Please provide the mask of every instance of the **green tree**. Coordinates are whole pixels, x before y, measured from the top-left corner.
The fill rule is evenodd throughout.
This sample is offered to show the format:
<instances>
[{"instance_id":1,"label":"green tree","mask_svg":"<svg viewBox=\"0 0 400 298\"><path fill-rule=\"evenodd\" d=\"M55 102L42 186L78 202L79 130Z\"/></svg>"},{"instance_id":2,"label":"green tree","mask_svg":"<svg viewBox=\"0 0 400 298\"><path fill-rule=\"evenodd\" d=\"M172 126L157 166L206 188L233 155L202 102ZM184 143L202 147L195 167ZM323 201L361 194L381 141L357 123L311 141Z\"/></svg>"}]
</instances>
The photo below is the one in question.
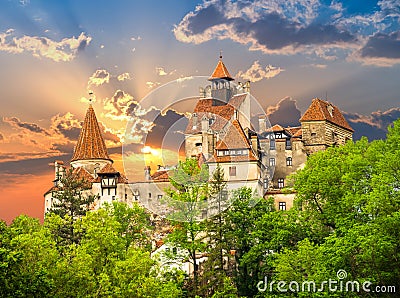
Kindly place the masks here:
<instances>
[{"instance_id":1,"label":"green tree","mask_svg":"<svg viewBox=\"0 0 400 298\"><path fill-rule=\"evenodd\" d=\"M132 245L147 250L151 248L150 236L151 230L151 226L150 217L143 207L140 206L137 202L133 202L131 207L125 203L118 202L114 202L110 205L106 205L105 208L109 215L109 216L114 217L119 224L119 228L118 230L119 234L125 241L125 249L127 250Z\"/></svg>"},{"instance_id":2,"label":"green tree","mask_svg":"<svg viewBox=\"0 0 400 298\"><path fill-rule=\"evenodd\" d=\"M89 181L79 177L77 173L71 168L66 173L64 177L60 181L60 185L57 190L53 194L53 202L52 207L49 211L49 213L59 215L63 220L58 226L57 230L54 230L56 238L60 240L59 244L65 246L74 243L78 243L82 236L74 230L74 222L89 211L91 205L99 196L88 194L87 190L91 189L91 185Z\"/></svg>"},{"instance_id":3,"label":"green tree","mask_svg":"<svg viewBox=\"0 0 400 298\"><path fill-rule=\"evenodd\" d=\"M198 286L198 275L199 267L197 262L196 253L204 251L205 245L203 239L204 229L203 224L200 220L204 209L205 211L208 195L208 188L207 184L208 178L208 168L204 165L199 167L198 162L195 158L187 158L184 162L180 162L170 177L170 181L173 187L166 190L166 200L169 206L173 209L173 213L169 217L174 229L172 233L168 235L167 241L172 244L179 247L187 252L190 261L193 265L193 288L195 294Z\"/></svg>"}]
</instances>

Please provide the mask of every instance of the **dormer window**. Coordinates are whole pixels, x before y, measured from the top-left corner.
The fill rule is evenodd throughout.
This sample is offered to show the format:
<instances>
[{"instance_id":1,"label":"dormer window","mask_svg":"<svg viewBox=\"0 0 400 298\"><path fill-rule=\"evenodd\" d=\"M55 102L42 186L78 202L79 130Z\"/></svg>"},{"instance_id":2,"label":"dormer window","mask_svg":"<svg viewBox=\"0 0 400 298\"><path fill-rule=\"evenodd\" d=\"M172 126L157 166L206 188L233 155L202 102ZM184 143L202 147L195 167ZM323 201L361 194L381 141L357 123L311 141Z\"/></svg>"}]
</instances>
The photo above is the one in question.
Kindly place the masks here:
<instances>
[{"instance_id":1,"label":"dormer window","mask_svg":"<svg viewBox=\"0 0 400 298\"><path fill-rule=\"evenodd\" d=\"M333 117L333 111L334 109L332 105L328 105L327 108L328 111L331 117Z\"/></svg>"}]
</instances>

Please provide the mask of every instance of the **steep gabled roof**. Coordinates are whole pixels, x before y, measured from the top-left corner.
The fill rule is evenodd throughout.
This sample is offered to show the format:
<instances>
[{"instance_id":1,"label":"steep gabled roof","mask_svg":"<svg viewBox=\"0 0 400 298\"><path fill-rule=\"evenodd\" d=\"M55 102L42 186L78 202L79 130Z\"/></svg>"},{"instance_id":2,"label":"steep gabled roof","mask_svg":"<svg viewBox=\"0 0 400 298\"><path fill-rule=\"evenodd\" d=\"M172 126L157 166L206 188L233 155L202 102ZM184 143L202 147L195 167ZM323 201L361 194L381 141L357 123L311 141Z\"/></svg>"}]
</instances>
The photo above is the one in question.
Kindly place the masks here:
<instances>
[{"instance_id":1,"label":"steep gabled roof","mask_svg":"<svg viewBox=\"0 0 400 298\"><path fill-rule=\"evenodd\" d=\"M341 127L353 132L354 130L350 126L346 120L343 115L337 107L326 101L317 98L312 100L312 104L310 106L301 118L299 122L312 121L328 121Z\"/></svg>"},{"instance_id":2,"label":"steep gabled roof","mask_svg":"<svg viewBox=\"0 0 400 298\"><path fill-rule=\"evenodd\" d=\"M229 73L221 58L220 59L217 65L212 74L208 80L213 81L211 80L220 79L224 79L230 81L234 80Z\"/></svg>"},{"instance_id":3,"label":"steep gabled roof","mask_svg":"<svg viewBox=\"0 0 400 298\"><path fill-rule=\"evenodd\" d=\"M78 141L75 147L73 156L71 161L81 160L96 159L111 160L108 154L106 146L93 108L92 105L89 105L81 131L79 137Z\"/></svg>"},{"instance_id":4,"label":"steep gabled roof","mask_svg":"<svg viewBox=\"0 0 400 298\"><path fill-rule=\"evenodd\" d=\"M98 173L101 174L119 174L119 172L110 164L105 165Z\"/></svg>"},{"instance_id":5,"label":"steep gabled roof","mask_svg":"<svg viewBox=\"0 0 400 298\"><path fill-rule=\"evenodd\" d=\"M185 131L186 134L193 134L201 132L201 121L204 116L209 117L214 117L214 122L210 124L210 128L217 131L222 129L231 118L234 112L234 106L227 104L228 105L214 106L212 104L214 99L208 98L200 99L197 103L194 111L197 115L197 124L194 129L193 115L189 120L187 127Z\"/></svg>"},{"instance_id":6,"label":"steep gabled roof","mask_svg":"<svg viewBox=\"0 0 400 298\"><path fill-rule=\"evenodd\" d=\"M93 177L86 169L82 167L77 167L79 168L74 168L72 173L79 179L82 179L88 182L94 182L95 179Z\"/></svg>"},{"instance_id":7,"label":"steep gabled roof","mask_svg":"<svg viewBox=\"0 0 400 298\"><path fill-rule=\"evenodd\" d=\"M230 124L230 126L228 123L228 128L225 135L222 140L219 140L216 145L216 149L218 150L229 149L247 149L251 148L249 141L246 136L244 131L240 124L237 120L233 120Z\"/></svg>"},{"instance_id":8,"label":"steep gabled roof","mask_svg":"<svg viewBox=\"0 0 400 298\"><path fill-rule=\"evenodd\" d=\"M216 149L212 157L207 162L216 162L221 163L225 162L254 161L258 161L252 149L249 141L243 129L240 124L237 120L233 120L229 125L227 129L226 133L222 140L219 140L216 145ZM217 152L220 150L229 150L232 149L247 149L249 153L248 155L227 155L219 156Z\"/></svg>"},{"instance_id":9,"label":"steep gabled roof","mask_svg":"<svg viewBox=\"0 0 400 298\"><path fill-rule=\"evenodd\" d=\"M291 136L295 136L296 133L300 130L301 130L301 127L286 127L285 129Z\"/></svg>"}]
</instances>

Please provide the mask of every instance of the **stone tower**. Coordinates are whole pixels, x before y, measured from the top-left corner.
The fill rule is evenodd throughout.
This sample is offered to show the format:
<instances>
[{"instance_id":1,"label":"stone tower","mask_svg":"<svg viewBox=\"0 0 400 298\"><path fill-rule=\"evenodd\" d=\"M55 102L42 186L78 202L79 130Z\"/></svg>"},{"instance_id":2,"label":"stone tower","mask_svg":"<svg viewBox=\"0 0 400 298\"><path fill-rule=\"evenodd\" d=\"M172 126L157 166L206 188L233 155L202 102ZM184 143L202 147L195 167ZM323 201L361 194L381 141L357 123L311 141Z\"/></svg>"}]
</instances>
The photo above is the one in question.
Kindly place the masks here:
<instances>
[{"instance_id":1,"label":"stone tower","mask_svg":"<svg viewBox=\"0 0 400 298\"><path fill-rule=\"evenodd\" d=\"M352 135L354 131L350 126L338 108L329 102L316 98L314 98L310 106L301 118L302 139L304 144L304 148L307 154L310 154L319 151L331 146L342 145L347 141L352 139Z\"/></svg>"}]
</instances>

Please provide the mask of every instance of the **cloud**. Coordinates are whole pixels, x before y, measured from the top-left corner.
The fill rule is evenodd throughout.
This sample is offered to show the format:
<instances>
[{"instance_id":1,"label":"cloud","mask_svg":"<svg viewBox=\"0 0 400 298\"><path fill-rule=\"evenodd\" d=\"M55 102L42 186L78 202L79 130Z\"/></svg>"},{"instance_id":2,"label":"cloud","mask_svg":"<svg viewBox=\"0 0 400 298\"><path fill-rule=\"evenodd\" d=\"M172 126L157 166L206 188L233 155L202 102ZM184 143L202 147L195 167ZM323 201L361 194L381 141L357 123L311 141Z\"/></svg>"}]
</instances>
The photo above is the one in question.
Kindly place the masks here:
<instances>
[{"instance_id":1,"label":"cloud","mask_svg":"<svg viewBox=\"0 0 400 298\"><path fill-rule=\"evenodd\" d=\"M31 132L43 134L49 136L51 135L47 132L47 131L36 124L34 123L23 122L19 119L16 117L4 117L3 120L3 122L7 123L13 127L21 128L27 130Z\"/></svg>"},{"instance_id":2,"label":"cloud","mask_svg":"<svg viewBox=\"0 0 400 298\"><path fill-rule=\"evenodd\" d=\"M361 62L368 65L384 66L391 66L396 63L400 63L400 30L389 34L378 33L368 38L367 42L365 44L359 51L355 52L352 58Z\"/></svg>"},{"instance_id":3,"label":"cloud","mask_svg":"<svg viewBox=\"0 0 400 298\"><path fill-rule=\"evenodd\" d=\"M184 131L188 123L188 119L182 115L173 110L170 109L161 114L159 110L153 110L152 121L153 123L151 129L146 136L146 144L152 147L159 148L178 149L177 145L183 143L184 139L184 135L180 133L177 133L179 130Z\"/></svg>"},{"instance_id":4,"label":"cloud","mask_svg":"<svg viewBox=\"0 0 400 298\"><path fill-rule=\"evenodd\" d=\"M124 119L127 120L128 118L128 111L131 107L131 105L132 105L136 106L137 102L133 102L133 96L121 90L117 90L112 97L113 98L108 99L108 98L104 100L104 110L108 112L105 115L105 117L115 120L120 120Z\"/></svg>"},{"instance_id":5,"label":"cloud","mask_svg":"<svg viewBox=\"0 0 400 298\"><path fill-rule=\"evenodd\" d=\"M386 111L377 111L373 112L369 115L362 115L355 113L343 113L350 125L355 131L353 137L356 140L360 139L362 136L366 136L369 140L380 139L385 139L387 132L387 127L393 124L394 121L400 118L400 108L393 108Z\"/></svg>"},{"instance_id":6,"label":"cloud","mask_svg":"<svg viewBox=\"0 0 400 298\"><path fill-rule=\"evenodd\" d=\"M121 74L117 76L117 80L120 81L130 80L131 79L130 74L126 72L126 73Z\"/></svg>"},{"instance_id":7,"label":"cloud","mask_svg":"<svg viewBox=\"0 0 400 298\"><path fill-rule=\"evenodd\" d=\"M160 85L162 83L158 82L154 82L148 81L146 83L147 88L151 89L155 87Z\"/></svg>"},{"instance_id":8,"label":"cloud","mask_svg":"<svg viewBox=\"0 0 400 298\"><path fill-rule=\"evenodd\" d=\"M131 37L132 42L133 41L137 41L142 40L142 37L140 36L136 36L138 37Z\"/></svg>"},{"instance_id":9,"label":"cloud","mask_svg":"<svg viewBox=\"0 0 400 298\"><path fill-rule=\"evenodd\" d=\"M103 69L99 69L95 71L89 79L88 82L88 87L92 86L96 86L96 87L106 83L109 83L110 78L110 74L107 70Z\"/></svg>"},{"instance_id":10,"label":"cloud","mask_svg":"<svg viewBox=\"0 0 400 298\"><path fill-rule=\"evenodd\" d=\"M271 65L267 65L265 68L261 67L259 61L254 61L250 68L245 71L246 72L240 71L237 74L237 76L249 81L254 82L260 81L261 80L265 78L267 79L272 78L276 76L281 72L285 70L279 67L275 67Z\"/></svg>"},{"instance_id":11,"label":"cloud","mask_svg":"<svg viewBox=\"0 0 400 298\"><path fill-rule=\"evenodd\" d=\"M285 127L289 126L294 127L299 126L300 124L299 120L301 116L301 112L296 105L296 100L289 97L285 97L278 102L275 106L271 106L267 108L266 113L268 117L271 124L272 125L278 124Z\"/></svg>"},{"instance_id":12,"label":"cloud","mask_svg":"<svg viewBox=\"0 0 400 298\"><path fill-rule=\"evenodd\" d=\"M399 37L400 25L398 21L400 17L400 5L398 0L382 0L368 10L350 12L347 7L349 4L343 1L299 0L295 1L265 0L246 1L242 0L205 0L193 10L186 14L173 30L176 39L182 42L198 44L214 39L221 40L228 39L246 46L251 50L256 50L267 54L290 55L300 53L311 56L315 56L328 60L333 60L343 57L348 57L366 64L389 65L400 63L399 55L400 51Z\"/></svg>"},{"instance_id":13,"label":"cloud","mask_svg":"<svg viewBox=\"0 0 400 298\"><path fill-rule=\"evenodd\" d=\"M316 22L319 11L323 5L318 1L314 0L290 1L255 1L251 4L245 1L226 1L206 1L193 12L188 13L174 29L174 33L177 39L183 42L201 43L213 39L229 39L245 45L250 45L250 50L258 50L270 54L292 54L305 51L309 52L321 45L334 47L349 43L353 43L357 40L350 32L340 29L333 24ZM337 12L335 8L325 7L328 15Z\"/></svg>"},{"instance_id":14,"label":"cloud","mask_svg":"<svg viewBox=\"0 0 400 298\"><path fill-rule=\"evenodd\" d=\"M51 120L51 125L50 129L57 134L59 134L72 141L76 141L78 139L81 127L81 121L78 120L72 113L68 112L63 115L58 114L52 117Z\"/></svg>"},{"instance_id":15,"label":"cloud","mask_svg":"<svg viewBox=\"0 0 400 298\"><path fill-rule=\"evenodd\" d=\"M31 52L34 57L40 58L44 57L52 60L56 62L64 61L65 62L73 60L80 51L83 51L90 42L92 38L84 33L83 32L77 37L65 38L60 41L55 41L47 37L31 36L26 35L19 37L14 37L14 29L8 29L6 32L0 33L0 51L3 51L14 54L26 52Z\"/></svg>"},{"instance_id":16,"label":"cloud","mask_svg":"<svg viewBox=\"0 0 400 298\"><path fill-rule=\"evenodd\" d=\"M326 69L327 67L327 65L325 64L308 64L303 66L304 67L311 67L319 69Z\"/></svg>"},{"instance_id":17,"label":"cloud","mask_svg":"<svg viewBox=\"0 0 400 298\"><path fill-rule=\"evenodd\" d=\"M170 72L166 72L164 68L162 67L156 67L155 70L156 68L156 73L160 76L164 76L173 74L177 71L175 70L174 70Z\"/></svg>"},{"instance_id":18,"label":"cloud","mask_svg":"<svg viewBox=\"0 0 400 298\"><path fill-rule=\"evenodd\" d=\"M156 67L156 71L159 76L164 76L168 74L168 73L165 72L164 68L160 67Z\"/></svg>"}]
</instances>

